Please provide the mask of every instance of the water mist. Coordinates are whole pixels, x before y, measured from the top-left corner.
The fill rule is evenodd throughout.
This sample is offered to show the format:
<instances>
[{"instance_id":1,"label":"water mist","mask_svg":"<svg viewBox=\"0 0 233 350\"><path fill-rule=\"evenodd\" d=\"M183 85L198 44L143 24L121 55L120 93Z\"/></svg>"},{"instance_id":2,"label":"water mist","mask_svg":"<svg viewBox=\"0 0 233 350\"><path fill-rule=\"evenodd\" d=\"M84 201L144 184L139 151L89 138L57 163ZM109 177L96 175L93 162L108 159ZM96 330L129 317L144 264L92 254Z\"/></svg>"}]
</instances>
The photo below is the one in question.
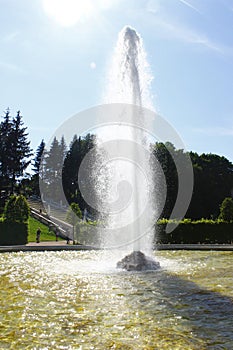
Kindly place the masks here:
<instances>
[{"instance_id":1,"label":"water mist","mask_svg":"<svg viewBox=\"0 0 233 350\"><path fill-rule=\"evenodd\" d=\"M151 198L153 190L152 171L150 161L149 141L144 128L148 130L150 126L146 124L145 107L152 109L150 90L151 76L142 40L138 33L132 28L128 26L123 28L119 35L111 64L108 71L106 89L104 96L104 102L114 104L118 111L116 125L107 126L106 133L102 133L102 141L107 141L106 153L109 149L109 142L113 142L116 155L114 163L109 165L111 176L107 202L114 204L110 207L107 227L114 229L114 234L106 234L103 241L103 246L120 247L134 252L116 265L131 270L153 269L158 267L158 263L154 262L143 254L152 249L154 231L153 226L155 218L155 207L152 203ZM122 154L121 148L127 149L127 162ZM121 198L121 209L113 205Z\"/></svg>"}]
</instances>

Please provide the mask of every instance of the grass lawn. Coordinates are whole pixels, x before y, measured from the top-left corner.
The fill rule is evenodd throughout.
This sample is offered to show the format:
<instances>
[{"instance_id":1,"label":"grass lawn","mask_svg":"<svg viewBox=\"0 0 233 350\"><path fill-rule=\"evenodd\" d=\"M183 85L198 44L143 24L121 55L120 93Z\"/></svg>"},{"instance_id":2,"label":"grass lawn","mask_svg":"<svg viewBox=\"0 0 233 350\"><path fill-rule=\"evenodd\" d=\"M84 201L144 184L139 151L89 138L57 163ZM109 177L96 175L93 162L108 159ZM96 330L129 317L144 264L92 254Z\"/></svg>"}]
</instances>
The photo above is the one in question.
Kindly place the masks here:
<instances>
[{"instance_id":1,"label":"grass lawn","mask_svg":"<svg viewBox=\"0 0 233 350\"><path fill-rule=\"evenodd\" d=\"M49 230L47 226L41 223L37 220L30 216L29 219L29 229L28 242L35 242L36 240L36 232L39 227L41 231L40 241L56 241L56 238L54 233L53 232L49 232ZM61 240L63 239L59 238L57 239Z\"/></svg>"}]
</instances>

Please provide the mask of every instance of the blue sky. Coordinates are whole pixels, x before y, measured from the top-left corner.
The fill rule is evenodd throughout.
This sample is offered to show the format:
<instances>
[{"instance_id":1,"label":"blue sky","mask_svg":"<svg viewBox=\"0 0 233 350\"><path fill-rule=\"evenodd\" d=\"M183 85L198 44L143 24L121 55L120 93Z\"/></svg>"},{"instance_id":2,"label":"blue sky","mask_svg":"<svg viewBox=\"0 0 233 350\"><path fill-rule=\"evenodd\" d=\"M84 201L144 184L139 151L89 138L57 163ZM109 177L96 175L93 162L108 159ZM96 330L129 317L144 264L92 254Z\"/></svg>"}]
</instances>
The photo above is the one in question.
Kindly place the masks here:
<instances>
[{"instance_id":1,"label":"blue sky","mask_svg":"<svg viewBox=\"0 0 233 350\"><path fill-rule=\"evenodd\" d=\"M101 97L105 81L106 69L117 39L118 32L126 25L134 27L142 36L153 75L152 91L156 110L169 121L182 137L187 149L202 153L216 153L225 156L233 162L233 4L232 0L85 0L0 0L0 21L1 25L0 38L0 110L2 115L5 108L10 107L13 115L20 109L30 134L31 145L35 150L43 137L47 141L61 123L69 117L78 112L101 103ZM60 13L54 4L56 1L61 3Z\"/></svg>"}]
</instances>

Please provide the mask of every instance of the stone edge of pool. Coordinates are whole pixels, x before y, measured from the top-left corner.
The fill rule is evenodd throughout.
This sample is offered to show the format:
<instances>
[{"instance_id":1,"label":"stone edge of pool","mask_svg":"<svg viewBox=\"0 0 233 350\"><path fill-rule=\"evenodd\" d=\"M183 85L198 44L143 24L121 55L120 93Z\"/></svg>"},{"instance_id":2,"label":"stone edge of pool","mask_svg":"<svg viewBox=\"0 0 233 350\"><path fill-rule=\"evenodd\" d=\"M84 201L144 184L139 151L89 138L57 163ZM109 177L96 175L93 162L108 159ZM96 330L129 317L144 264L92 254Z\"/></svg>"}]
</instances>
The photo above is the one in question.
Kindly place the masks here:
<instances>
[{"instance_id":1,"label":"stone edge of pool","mask_svg":"<svg viewBox=\"0 0 233 350\"><path fill-rule=\"evenodd\" d=\"M100 248L92 246L84 245L80 245L54 244L49 243L43 244L43 242L39 244L18 245L10 246L0 246L0 252L21 252L44 251L62 251L66 250L67 251L74 250L78 251L85 250L100 250ZM177 250L210 251L210 250L217 251L233 251L233 245L227 244L160 244L156 246L156 250Z\"/></svg>"}]
</instances>

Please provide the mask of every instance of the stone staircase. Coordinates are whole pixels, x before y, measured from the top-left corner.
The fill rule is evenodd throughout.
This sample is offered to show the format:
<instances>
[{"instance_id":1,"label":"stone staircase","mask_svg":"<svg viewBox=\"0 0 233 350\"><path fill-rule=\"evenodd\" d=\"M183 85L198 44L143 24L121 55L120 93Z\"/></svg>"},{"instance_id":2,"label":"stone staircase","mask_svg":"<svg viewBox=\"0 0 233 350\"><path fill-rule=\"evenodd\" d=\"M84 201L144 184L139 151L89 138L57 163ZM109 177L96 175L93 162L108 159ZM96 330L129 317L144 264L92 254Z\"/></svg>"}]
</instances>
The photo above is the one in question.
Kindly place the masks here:
<instances>
[{"instance_id":1,"label":"stone staircase","mask_svg":"<svg viewBox=\"0 0 233 350\"><path fill-rule=\"evenodd\" d=\"M66 212L64 209L55 207L53 205L49 205L49 212L50 210L49 216L45 209L41 200L34 197L30 197L29 199L28 197L28 203L30 207L32 216L39 221L48 226L52 229L55 229L59 231L59 236L60 236L65 239L73 240L73 226L66 222Z\"/></svg>"}]
</instances>

